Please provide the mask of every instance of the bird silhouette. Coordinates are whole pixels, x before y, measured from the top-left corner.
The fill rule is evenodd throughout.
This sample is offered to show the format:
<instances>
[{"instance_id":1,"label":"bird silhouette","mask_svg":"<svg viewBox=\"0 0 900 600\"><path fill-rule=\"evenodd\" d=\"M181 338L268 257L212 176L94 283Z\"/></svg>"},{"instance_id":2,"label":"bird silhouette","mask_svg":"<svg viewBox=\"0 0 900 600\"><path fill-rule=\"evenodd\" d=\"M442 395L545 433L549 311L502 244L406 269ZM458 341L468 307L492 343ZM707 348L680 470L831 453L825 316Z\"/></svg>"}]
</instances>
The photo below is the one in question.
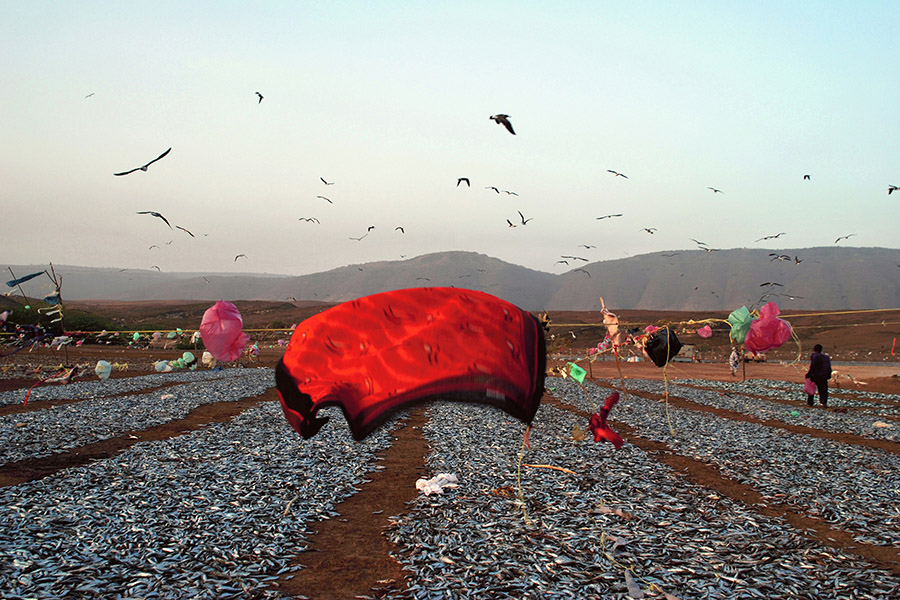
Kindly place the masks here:
<instances>
[{"instance_id":1,"label":"bird silhouette","mask_svg":"<svg viewBox=\"0 0 900 600\"><path fill-rule=\"evenodd\" d=\"M706 188L711 190L715 193L723 193L721 190L711 187Z\"/></svg>"},{"instance_id":2,"label":"bird silhouette","mask_svg":"<svg viewBox=\"0 0 900 600\"><path fill-rule=\"evenodd\" d=\"M516 227L516 225L512 223L509 219L505 220L507 221L509 227L514 228Z\"/></svg>"},{"instance_id":3,"label":"bird silhouette","mask_svg":"<svg viewBox=\"0 0 900 600\"><path fill-rule=\"evenodd\" d=\"M264 97L263 96L259 91L255 92L258 97L258 104L261 103Z\"/></svg>"},{"instance_id":4,"label":"bird silhouette","mask_svg":"<svg viewBox=\"0 0 900 600\"><path fill-rule=\"evenodd\" d=\"M239 254L234 257L234 261L232 262L236 262L239 258L244 257L242 258L247 258L247 255L243 254Z\"/></svg>"},{"instance_id":5,"label":"bird silhouette","mask_svg":"<svg viewBox=\"0 0 900 600\"><path fill-rule=\"evenodd\" d=\"M465 182L468 187L472 187L471 186L469 178L463 177L462 178L458 178L457 184L457 188L463 182Z\"/></svg>"},{"instance_id":6,"label":"bird silhouette","mask_svg":"<svg viewBox=\"0 0 900 600\"><path fill-rule=\"evenodd\" d=\"M627 179L628 177L622 173L612 170L607 169L609 170L606 171L618 177L622 177Z\"/></svg>"},{"instance_id":7,"label":"bird silhouette","mask_svg":"<svg viewBox=\"0 0 900 600\"><path fill-rule=\"evenodd\" d=\"M498 195L500 192L500 191L497 187L493 186L486 186L485 189L493 189Z\"/></svg>"},{"instance_id":8,"label":"bird silhouette","mask_svg":"<svg viewBox=\"0 0 900 600\"><path fill-rule=\"evenodd\" d=\"M153 269L156 269L157 271L161 271L160 267L155 265L150 267Z\"/></svg>"},{"instance_id":9,"label":"bird silhouette","mask_svg":"<svg viewBox=\"0 0 900 600\"><path fill-rule=\"evenodd\" d=\"M556 261L555 265L556 264L562 263L567 265L569 264L568 261L564 260L561 259L561 260Z\"/></svg>"},{"instance_id":10,"label":"bird silhouette","mask_svg":"<svg viewBox=\"0 0 900 600\"><path fill-rule=\"evenodd\" d=\"M320 222L317 218L313 217L302 217L297 220L308 222L317 223L315 224L320 224Z\"/></svg>"},{"instance_id":11,"label":"bird silhouette","mask_svg":"<svg viewBox=\"0 0 900 600\"><path fill-rule=\"evenodd\" d=\"M842 236L837 238L834 243L836 244L837 243L841 240L844 239L848 239L853 236L858 235L856 234L847 234L849 235Z\"/></svg>"},{"instance_id":12,"label":"bird silhouette","mask_svg":"<svg viewBox=\"0 0 900 600\"><path fill-rule=\"evenodd\" d=\"M175 226L175 228L179 229L185 232L191 236L192 238L195 237L194 234L187 229L183 227L179 226Z\"/></svg>"},{"instance_id":13,"label":"bird silhouette","mask_svg":"<svg viewBox=\"0 0 900 600\"><path fill-rule=\"evenodd\" d=\"M780 232L780 233L773 235L766 236L755 240L757 242L770 239L775 239L786 233L784 232Z\"/></svg>"},{"instance_id":14,"label":"bird silhouette","mask_svg":"<svg viewBox=\"0 0 900 600\"><path fill-rule=\"evenodd\" d=\"M500 190L503 192L507 194L508 195L518 196L519 195L515 192L507 190Z\"/></svg>"},{"instance_id":15,"label":"bird silhouette","mask_svg":"<svg viewBox=\"0 0 900 600\"><path fill-rule=\"evenodd\" d=\"M334 185L334 182L329 182L324 179L325 178L320 177L320 179L326 186L333 185Z\"/></svg>"},{"instance_id":16,"label":"bird silhouette","mask_svg":"<svg viewBox=\"0 0 900 600\"><path fill-rule=\"evenodd\" d=\"M375 227L373 224L372 226L368 226L367 231L368 232L369 232L376 228Z\"/></svg>"},{"instance_id":17,"label":"bird silhouette","mask_svg":"<svg viewBox=\"0 0 900 600\"><path fill-rule=\"evenodd\" d=\"M399 230L401 233L405 234L405 229L401 226L397 226L396 228L395 226L395 231Z\"/></svg>"},{"instance_id":18,"label":"bird silhouette","mask_svg":"<svg viewBox=\"0 0 900 600\"><path fill-rule=\"evenodd\" d=\"M355 241L360 241L366 237L367 237L368 233L367 233L362 236L357 238L353 237L348 238Z\"/></svg>"},{"instance_id":19,"label":"bird silhouette","mask_svg":"<svg viewBox=\"0 0 900 600\"><path fill-rule=\"evenodd\" d=\"M521 219L521 222L523 226L527 224L530 220L533 220L533 218L531 218L525 219L523 214L519 211L517 211Z\"/></svg>"},{"instance_id":20,"label":"bird silhouette","mask_svg":"<svg viewBox=\"0 0 900 600\"><path fill-rule=\"evenodd\" d=\"M589 279L591 276L591 275L587 270L580 268L576 269L574 269L573 272L578 271L580 271L588 275Z\"/></svg>"},{"instance_id":21,"label":"bird silhouette","mask_svg":"<svg viewBox=\"0 0 900 600\"><path fill-rule=\"evenodd\" d=\"M650 227L652 228L642 228L643 231L645 231L650 234L653 234L658 230L655 228Z\"/></svg>"},{"instance_id":22,"label":"bird silhouette","mask_svg":"<svg viewBox=\"0 0 900 600\"><path fill-rule=\"evenodd\" d=\"M168 155L172 148L171 147L154 159L144 165L124 172L114 173L114 176L120 176L127 175L136 171L147 171L149 166L163 158Z\"/></svg>"},{"instance_id":23,"label":"bird silhouette","mask_svg":"<svg viewBox=\"0 0 900 600\"><path fill-rule=\"evenodd\" d=\"M140 211L135 214L148 214L158 218L165 222L172 230L172 227L168 220L164 216L157 212L153 211Z\"/></svg>"},{"instance_id":24,"label":"bird silhouette","mask_svg":"<svg viewBox=\"0 0 900 600\"><path fill-rule=\"evenodd\" d=\"M154 244L147 249L149 250L155 248L161 248L158 245Z\"/></svg>"},{"instance_id":25,"label":"bird silhouette","mask_svg":"<svg viewBox=\"0 0 900 600\"><path fill-rule=\"evenodd\" d=\"M803 179L806 180L810 180L810 176L809 174L805 174L804 176L803 174Z\"/></svg>"},{"instance_id":26,"label":"bird silhouette","mask_svg":"<svg viewBox=\"0 0 900 600\"><path fill-rule=\"evenodd\" d=\"M601 216L596 218L596 220L601 220L609 218L620 217L624 215L620 214L609 214L607 215Z\"/></svg>"},{"instance_id":27,"label":"bird silhouette","mask_svg":"<svg viewBox=\"0 0 900 600\"><path fill-rule=\"evenodd\" d=\"M489 119L494 120L497 124L503 124L511 134L515 135L515 132L509 120L509 115L503 114L492 115Z\"/></svg>"},{"instance_id":28,"label":"bird silhouette","mask_svg":"<svg viewBox=\"0 0 900 600\"><path fill-rule=\"evenodd\" d=\"M893 185L889 185L888 191L888 195L892 194L892 192L899 190L900 190L900 187Z\"/></svg>"},{"instance_id":29,"label":"bird silhouette","mask_svg":"<svg viewBox=\"0 0 900 600\"><path fill-rule=\"evenodd\" d=\"M598 246L592 245L581 244L581 245L578 246L581 247L588 249L595 248Z\"/></svg>"},{"instance_id":30,"label":"bird silhouette","mask_svg":"<svg viewBox=\"0 0 900 600\"><path fill-rule=\"evenodd\" d=\"M578 260L586 262L589 262L588 259L582 257L566 255L562 255L561 258L566 259Z\"/></svg>"}]
</instances>

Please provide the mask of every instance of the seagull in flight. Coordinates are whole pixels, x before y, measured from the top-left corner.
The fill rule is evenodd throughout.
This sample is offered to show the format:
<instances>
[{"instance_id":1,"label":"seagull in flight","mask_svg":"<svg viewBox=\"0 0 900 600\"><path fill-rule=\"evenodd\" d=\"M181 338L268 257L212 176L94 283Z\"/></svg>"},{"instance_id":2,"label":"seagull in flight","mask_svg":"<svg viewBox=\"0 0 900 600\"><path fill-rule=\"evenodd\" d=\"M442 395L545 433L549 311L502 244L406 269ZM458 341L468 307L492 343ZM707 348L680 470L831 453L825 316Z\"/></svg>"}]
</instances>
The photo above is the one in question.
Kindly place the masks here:
<instances>
[{"instance_id":1,"label":"seagull in flight","mask_svg":"<svg viewBox=\"0 0 900 600\"><path fill-rule=\"evenodd\" d=\"M847 234L849 235L842 236L837 238L834 243L836 244L837 243L841 240L844 239L848 239L853 236L858 235L856 234Z\"/></svg>"},{"instance_id":2,"label":"seagull in flight","mask_svg":"<svg viewBox=\"0 0 900 600\"><path fill-rule=\"evenodd\" d=\"M606 171L618 177L628 178L627 176L619 172L612 170L607 169L609 170Z\"/></svg>"},{"instance_id":3,"label":"seagull in flight","mask_svg":"<svg viewBox=\"0 0 900 600\"><path fill-rule=\"evenodd\" d=\"M645 231L650 234L653 234L658 230L655 228L650 227L652 228L642 228L643 231Z\"/></svg>"},{"instance_id":4,"label":"seagull in flight","mask_svg":"<svg viewBox=\"0 0 900 600\"><path fill-rule=\"evenodd\" d=\"M334 185L334 182L329 182L324 179L325 178L320 177L320 179L326 186L330 185Z\"/></svg>"},{"instance_id":5,"label":"seagull in flight","mask_svg":"<svg viewBox=\"0 0 900 600\"><path fill-rule=\"evenodd\" d=\"M507 194L508 195L512 195L517 196L519 195L515 192L506 190L500 190L503 192Z\"/></svg>"},{"instance_id":6,"label":"seagull in flight","mask_svg":"<svg viewBox=\"0 0 900 600\"><path fill-rule=\"evenodd\" d=\"M783 284L776 282L767 282L760 284L760 287L773 286L778 286L783 287Z\"/></svg>"},{"instance_id":7,"label":"seagull in flight","mask_svg":"<svg viewBox=\"0 0 900 600\"><path fill-rule=\"evenodd\" d=\"M587 249L595 248L598 246L593 245L589 245L583 244L578 246Z\"/></svg>"},{"instance_id":8,"label":"seagull in flight","mask_svg":"<svg viewBox=\"0 0 900 600\"><path fill-rule=\"evenodd\" d=\"M313 217L302 217L297 220L308 222L312 222L318 224L320 224L320 222L317 218Z\"/></svg>"},{"instance_id":9,"label":"seagull in flight","mask_svg":"<svg viewBox=\"0 0 900 600\"><path fill-rule=\"evenodd\" d=\"M534 219L532 218L525 219L523 214L519 211L517 211L521 219L522 225L527 225L527 221L528 223L531 219L532 221Z\"/></svg>"},{"instance_id":10,"label":"seagull in flight","mask_svg":"<svg viewBox=\"0 0 900 600\"><path fill-rule=\"evenodd\" d=\"M161 270L159 266L153 265L155 266L151 266L152 269L156 269L156 270L161 272Z\"/></svg>"},{"instance_id":11,"label":"seagull in flight","mask_svg":"<svg viewBox=\"0 0 900 600\"><path fill-rule=\"evenodd\" d=\"M509 115L503 114L497 114L489 117L489 119L494 120L498 124L503 124L511 134L515 135L513 128L509 120Z\"/></svg>"},{"instance_id":12,"label":"seagull in flight","mask_svg":"<svg viewBox=\"0 0 900 600\"><path fill-rule=\"evenodd\" d=\"M187 229L183 227L179 226L175 226L175 228L179 229L185 232L191 236L192 238L195 237L194 234Z\"/></svg>"},{"instance_id":13,"label":"seagull in flight","mask_svg":"<svg viewBox=\"0 0 900 600\"><path fill-rule=\"evenodd\" d=\"M574 269L573 272L578 271L580 271L588 275L589 279L591 277L590 273L586 270L582 268L577 268L579 269Z\"/></svg>"},{"instance_id":14,"label":"seagull in flight","mask_svg":"<svg viewBox=\"0 0 900 600\"><path fill-rule=\"evenodd\" d=\"M567 265L569 264L568 261L564 260L557 260L555 264L563 263Z\"/></svg>"},{"instance_id":15,"label":"seagull in flight","mask_svg":"<svg viewBox=\"0 0 900 600\"><path fill-rule=\"evenodd\" d=\"M150 250L154 248L161 248L158 245L154 244L147 249Z\"/></svg>"},{"instance_id":16,"label":"seagull in flight","mask_svg":"<svg viewBox=\"0 0 900 600\"><path fill-rule=\"evenodd\" d=\"M601 216L596 218L596 220L601 220L609 218L620 217L624 215L620 214L609 214L607 215Z\"/></svg>"},{"instance_id":17,"label":"seagull in flight","mask_svg":"<svg viewBox=\"0 0 900 600\"><path fill-rule=\"evenodd\" d=\"M148 214L161 219L163 221L172 229L172 227L168 220L162 215L160 213L153 211L141 211L136 213L137 214Z\"/></svg>"},{"instance_id":18,"label":"seagull in flight","mask_svg":"<svg viewBox=\"0 0 900 600\"><path fill-rule=\"evenodd\" d=\"M239 254L235 256L234 261L235 263L239 258L244 257L242 258L246 258L248 257L244 254Z\"/></svg>"},{"instance_id":19,"label":"seagull in flight","mask_svg":"<svg viewBox=\"0 0 900 600\"><path fill-rule=\"evenodd\" d=\"M588 259L576 256L572 256L563 255L560 257L564 259L581 260L579 261L589 262Z\"/></svg>"},{"instance_id":20,"label":"seagull in flight","mask_svg":"<svg viewBox=\"0 0 900 600\"><path fill-rule=\"evenodd\" d=\"M263 96L259 91L255 92L259 99L258 100L258 104L261 103L264 97Z\"/></svg>"},{"instance_id":21,"label":"seagull in flight","mask_svg":"<svg viewBox=\"0 0 900 600\"><path fill-rule=\"evenodd\" d=\"M486 186L485 189L493 189L498 195L500 192L500 191L497 187L493 186Z\"/></svg>"},{"instance_id":22,"label":"seagull in flight","mask_svg":"<svg viewBox=\"0 0 900 600\"><path fill-rule=\"evenodd\" d=\"M471 184L469 178L465 177L460 177L462 178L458 178L457 184L457 188L463 182L465 182L468 187L471 187Z\"/></svg>"},{"instance_id":23,"label":"seagull in flight","mask_svg":"<svg viewBox=\"0 0 900 600\"><path fill-rule=\"evenodd\" d=\"M149 166L154 163L160 160L169 154L172 148L171 147L154 159L142 166L124 172L114 173L114 176L120 176L127 175L136 171L147 171Z\"/></svg>"},{"instance_id":24,"label":"seagull in flight","mask_svg":"<svg viewBox=\"0 0 900 600\"><path fill-rule=\"evenodd\" d=\"M396 228L395 226L395 231L399 230L401 233L405 234L405 229L401 226L397 226Z\"/></svg>"},{"instance_id":25,"label":"seagull in flight","mask_svg":"<svg viewBox=\"0 0 900 600\"><path fill-rule=\"evenodd\" d=\"M755 240L757 242L770 239L775 239L779 237L780 236L785 234L785 232L780 232L780 233L773 235L766 236Z\"/></svg>"},{"instance_id":26,"label":"seagull in flight","mask_svg":"<svg viewBox=\"0 0 900 600\"><path fill-rule=\"evenodd\" d=\"M348 238L355 241L360 241L366 237L367 237L368 233L368 232L362 236L357 238L353 237Z\"/></svg>"},{"instance_id":27,"label":"seagull in flight","mask_svg":"<svg viewBox=\"0 0 900 600\"><path fill-rule=\"evenodd\" d=\"M892 192L900 190L900 187L893 185L889 185L888 191L888 195L892 194Z\"/></svg>"},{"instance_id":28,"label":"seagull in flight","mask_svg":"<svg viewBox=\"0 0 900 600\"><path fill-rule=\"evenodd\" d=\"M318 195L317 194L317 198L323 199L330 203L331 204L333 204L333 202L328 198L324 196Z\"/></svg>"},{"instance_id":29,"label":"seagull in flight","mask_svg":"<svg viewBox=\"0 0 900 600\"><path fill-rule=\"evenodd\" d=\"M509 226L509 227L514 228L517 226L508 219L506 220Z\"/></svg>"},{"instance_id":30,"label":"seagull in flight","mask_svg":"<svg viewBox=\"0 0 900 600\"><path fill-rule=\"evenodd\" d=\"M711 190L715 193L725 193L720 190L713 187L708 187L707 189Z\"/></svg>"},{"instance_id":31,"label":"seagull in flight","mask_svg":"<svg viewBox=\"0 0 900 600\"><path fill-rule=\"evenodd\" d=\"M92 92L85 96L85 99L89 98L95 95L96 94Z\"/></svg>"},{"instance_id":32,"label":"seagull in flight","mask_svg":"<svg viewBox=\"0 0 900 600\"><path fill-rule=\"evenodd\" d=\"M375 227L373 224L372 226L368 226L367 231L367 233L376 228Z\"/></svg>"},{"instance_id":33,"label":"seagull in flight","mask_svg":"<svg viewBox=\"0 0 900 600\"><path fill-rule=\"evenodd\" d=\"M810 180L810 175L808 174L804 174L803 177L804 180Z\"/></svg>"}]
</instances>

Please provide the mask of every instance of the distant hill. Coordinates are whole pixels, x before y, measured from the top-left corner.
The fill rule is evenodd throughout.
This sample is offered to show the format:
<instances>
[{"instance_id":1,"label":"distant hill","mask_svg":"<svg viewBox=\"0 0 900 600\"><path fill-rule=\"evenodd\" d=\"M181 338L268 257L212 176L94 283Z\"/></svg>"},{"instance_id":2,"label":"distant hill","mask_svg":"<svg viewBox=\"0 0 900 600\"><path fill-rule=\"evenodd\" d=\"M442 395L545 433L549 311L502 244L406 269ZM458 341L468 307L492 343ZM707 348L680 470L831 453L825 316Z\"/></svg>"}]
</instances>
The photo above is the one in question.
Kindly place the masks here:
<instances>
[{"instance_id":1,"label":"distant hill","mask_svg":"<svg viewBox=\"0 0 900 600\"><path fill-rule=\"evenodd\" d=\"M708 252L701 250L653 253L615 260L569 264L572 270L558 275L530 269L478 253L457 251L429 254L406 260L365 263L302 276L252 274L177 273L54 265L56 272L64 277L63 298L72 300L99 299L126 301L149 300L253 300L339 302L383 291L424 286L453 286L485 291L529 310L598 310L601 295L610 306L620 309L693 311L700 310L727 310L772 300L784 309L801 310L891 308L900 306L900 249L823 247L779 250L789 260L777 260L768 249L733 249ZM41 270L44 265L11 265L17 274ZM25 284L26 293L36 296L40 293L36 281Z\"/></svg>"}]
</instances>

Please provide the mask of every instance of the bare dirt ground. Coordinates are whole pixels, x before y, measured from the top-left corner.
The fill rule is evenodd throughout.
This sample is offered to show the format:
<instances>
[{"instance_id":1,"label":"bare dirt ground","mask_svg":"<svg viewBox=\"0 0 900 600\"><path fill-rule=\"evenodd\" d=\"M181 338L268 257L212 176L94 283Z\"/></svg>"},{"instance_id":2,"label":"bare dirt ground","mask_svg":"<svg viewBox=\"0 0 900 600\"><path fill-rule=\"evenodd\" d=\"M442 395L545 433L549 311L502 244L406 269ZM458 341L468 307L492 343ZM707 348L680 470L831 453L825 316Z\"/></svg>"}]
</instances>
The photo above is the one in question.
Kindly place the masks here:
<instances>
[{"instance_id":1,"label":"bare dirt ground","mask_svg":"<svg viewBox=\"0 0 900 600\"><path fill-rule=\"evenodd\" d=\"M404 513L406 504L414 499L417 491L409 484L410 473L423 473L427 446L421 431L425 412L417 408L395 434L395 443L381 455L385 469L374 474L361 491L336 508L341 516L319 524L310 539L310 551L296 557L296 562L307 566L293 580L283 579L276 584L286 594L318 589L320 598L349 598L379 590L404 588L404 577L385 537L376 534L388 526L387 515ZM619 422L615 426L623 437L679 471L688 479L766 514L783 516L820 543L851 551L895 572L900 572L898 550L857 544L851 536L812 517L798 514L787 506L764 505L757 490L723 476L714 466L680 455L661 444L640 438ZM32 385L62 385L39 383L39 379L61 365L83 365L84 373L80 378L94 378L93 367L100 359L128 367L112 374L114 378L153 374L153 361L178 359L184 350L85 345L60 349L41 348L0 359L0 391L18 389L23 393ZM114 456L139 441L164 439L197 429L210 422L227 420L259 402L278 401L273 388L261 396L237 402L201 406L184 419L45 458L0 466L0 486L7 486L42 477L96 459ZM691 379L711 381L738 381L745 377L796 382L799 394L807 364L805 356L794 364L746 363L735 378L724 361L692 363L672 362L664 371L648 362L619 362L609 360L581 363L593 378L628 379ZM900 395L900 363L882 347L879 352L883 365L862 364L836 365L838 377L830 389L837 396L846 388ZM831 347L844 348L846 353L861 354L874 338L858 329L838 326L828 332ZM264 347L259 358L251 361L247 356L240 361L245 366L274 366L284 349ZM576 356L595 343L595 327L577 331L579 346ZM55 401L0 407L0 415L44 408ZM828 434L829 438L842 443L861 443L854 435ZM678 405L693 410L711 412L718 410L685 401ZM753 421L753 417L732 413L719 415L730 419ZM564 366L567 360L550 358L548 368ZM876 344L884 347L891 331L884 331ZM887 450L900 454L900 445L889 441ZM543 401L566 407L548 394ZM560 315L571 320L577 315ZM306 311L321 309L302 307Z\"/></svg>"}]
</instances>

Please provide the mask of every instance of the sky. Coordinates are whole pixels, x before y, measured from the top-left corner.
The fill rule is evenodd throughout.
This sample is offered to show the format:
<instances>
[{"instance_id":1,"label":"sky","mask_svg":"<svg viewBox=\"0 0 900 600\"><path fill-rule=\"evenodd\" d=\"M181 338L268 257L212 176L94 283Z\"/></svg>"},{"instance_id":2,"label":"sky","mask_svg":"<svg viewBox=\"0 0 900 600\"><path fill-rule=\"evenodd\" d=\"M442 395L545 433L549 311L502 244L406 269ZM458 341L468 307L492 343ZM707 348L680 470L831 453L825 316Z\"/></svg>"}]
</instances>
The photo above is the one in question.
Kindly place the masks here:
<instances>
[{"instance_id":1,"label":"sky","mask_svg":"<svg viewBox=\"0 0 900 600\"><path fill-rule=\"evenodd\" d=\"M697 249L696 239L713 248L801 248L838 245L900 247L900 191L889 196L887 187L900 184L899 2L452 2L11 2L0 0L0 136L0 197L3 209L0 261L6 264L59 264L190 272L310 274L342 266L454 250L474 251L537 270L559 273L578 267L556 263L565 254L600 261L660 251ZM142 172L113 176L149 162L171 146L171 153ZM507 113L517 135L488 118ZM158 211L166 222L140 211Z\"/></svg>"}]
</instances>

